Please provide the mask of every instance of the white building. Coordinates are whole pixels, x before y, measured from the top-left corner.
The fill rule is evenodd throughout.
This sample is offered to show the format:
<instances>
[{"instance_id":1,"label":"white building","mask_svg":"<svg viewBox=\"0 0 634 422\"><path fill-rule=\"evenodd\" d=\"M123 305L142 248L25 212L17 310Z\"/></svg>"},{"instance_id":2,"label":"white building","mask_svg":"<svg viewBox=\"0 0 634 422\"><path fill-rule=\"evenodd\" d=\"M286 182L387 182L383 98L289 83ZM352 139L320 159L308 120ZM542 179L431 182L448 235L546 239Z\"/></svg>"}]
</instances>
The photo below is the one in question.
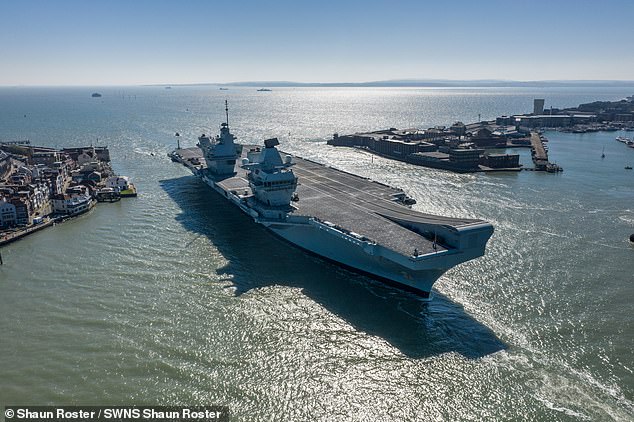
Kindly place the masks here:
<instances>
[{"instance_id":1,"label":"white building","mask_svg":"<svg viewBox=\"0 0 634 422\"><path fill-rule=\"evenodd\" d=\"M77 163L81 166L86 163L96 161L97 159L96 154L94 148L88 148L90 149L85 149L79 154L78 155L77 159Z\"/></svg>"},{"instance_id":2,"label":"white building","mask_svg":"<svg viewBox=\"0 0 634 422\"><path fill-rule=\"evenodd\" d=\"M0 179L4 179L7 176L11 169L12 165L10 156L3 151L0 151Z\"/></svg>"},{"instance_id":3,"label":"white building","mask_svg":"<svg viewBox=\"0 0 634 422\"><path fill-rule=\"evenodd\" d=\"M69 189L67 194L54 196L52 202L54 212L59 214L76 215L86 211L92 207L94 203L87 187L83 186L79 186Z\"/></svg>"},{"instance_id":4,"label":"white building","mask_svg":"<svg viewBox=\"0 0 634 422\"><path fill-rule=\"evenodd\" d=\"M31 205L34 210L41 208L47 202L49 190L47 185L43 183L39 183L37 184L32 184L30 187L32 193L30 197Z\"/></svg>"},{"instance_id":5,"label":"white building","mask_svg":"<svg viewBox=\"0 0 634 422\"><path fill-rule=\"evenodd\" d=\"M106 186L110 188L112 188L117 191L120 191L129 189L129 185L130 183L129 178L125 176L112 176L107 179Z\"/></svg>"}]
</instances>

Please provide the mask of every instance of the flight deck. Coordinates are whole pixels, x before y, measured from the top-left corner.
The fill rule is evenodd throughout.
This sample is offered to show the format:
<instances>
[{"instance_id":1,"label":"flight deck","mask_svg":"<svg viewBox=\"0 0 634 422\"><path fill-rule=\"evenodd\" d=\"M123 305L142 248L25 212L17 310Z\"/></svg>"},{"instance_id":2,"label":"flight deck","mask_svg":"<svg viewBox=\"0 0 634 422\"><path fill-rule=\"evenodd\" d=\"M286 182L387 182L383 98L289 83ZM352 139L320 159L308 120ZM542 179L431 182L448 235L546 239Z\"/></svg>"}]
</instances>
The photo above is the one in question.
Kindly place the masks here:
<instances>
[{"instance_id":1,"label":"flight deck","mask_svg":"<svg viewBox=\"0 0 634 422\"><path fill-rule=\"evenodd\" d=\"M299 157L293 156L293 171L298 179L295 199L292 203L291 216L307 216L328 224L385 247L405 256L416 256L442 252L452 248L438 233L448 230L456 230L488 223L481 220L453 218L420 213L398 202L405 196L402 190ZM214 180L224 191L233 192L242 197L247 198L252 194L247 178L247 171L236 164L234 175ZM198 147L174 150L172 156L196 173L202 172L206 166L202 151ZM243 145L242 158L247 156L248 151L259 147L248 145Z\"/></svg>"}]
</instances>

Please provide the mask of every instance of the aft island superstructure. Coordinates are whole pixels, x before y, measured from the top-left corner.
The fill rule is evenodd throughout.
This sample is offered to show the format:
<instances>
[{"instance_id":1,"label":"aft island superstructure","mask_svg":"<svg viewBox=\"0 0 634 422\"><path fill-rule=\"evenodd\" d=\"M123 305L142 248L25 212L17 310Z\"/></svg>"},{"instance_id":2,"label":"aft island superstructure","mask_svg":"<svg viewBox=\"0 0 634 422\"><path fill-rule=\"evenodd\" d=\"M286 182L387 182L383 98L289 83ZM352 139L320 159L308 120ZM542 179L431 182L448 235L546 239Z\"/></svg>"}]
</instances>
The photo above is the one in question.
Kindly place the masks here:
<instances>
[{"instance_id":1,"label":"aft island superstructure","mask_svg":"<svg viewBox=\"0 0 634 422\"><path fill-rule=\"evenodd\" d=\"M429 298L433 283L447 270L463 262L482 256L487 242L493 232L492 224L481 220L452 218L419 213L406 206L411 200L400 190L305 159L281 153L276 147L280 144L276 138L264 140L264 147L236 144L234 135L230 134L228 120L220 126L220 134L214 138L202 135L197 148L178 149L170 154L173 160L181 162L224 198L275 234L299 248L353 270Z\"/></svg>"}]
</instances>

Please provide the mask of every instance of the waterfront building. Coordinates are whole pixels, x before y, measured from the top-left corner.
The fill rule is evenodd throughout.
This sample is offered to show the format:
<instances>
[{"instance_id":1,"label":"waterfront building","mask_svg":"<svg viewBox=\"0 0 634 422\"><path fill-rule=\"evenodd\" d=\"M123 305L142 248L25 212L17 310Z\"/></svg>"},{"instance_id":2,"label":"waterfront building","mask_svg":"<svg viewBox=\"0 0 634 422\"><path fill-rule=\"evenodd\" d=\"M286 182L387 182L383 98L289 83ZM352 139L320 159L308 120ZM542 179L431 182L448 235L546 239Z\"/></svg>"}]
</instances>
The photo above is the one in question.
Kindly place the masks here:
<instances>
[{"instance_id":1,"label":"waterfront building","mask_svg":"<svg viewBox=\"0 0 634 422\"><path fill-rule=\"evenodd\" d=\"M358 134L342 136L333 136L333 139L328 141L329 145L367 148L382 155L404 157L412 153L436 151L437 147L436 145L418 140L411 140L412 136L417 138L421 136L421 133L405 133L401 135L388 135L382 133L396 133L396 129L388 131L379 131L368 134Z\"/></svg>"},{"instance_id":2,"label":"waterfront building","mask_svg":"<svg viewBox=\"0 0 634 422\"><path fill-rule=\"evenodd\" d=\"M492 136L501 139L507 139L512 138L523 137L524 135L519 132L515 126L499 126L492 132Z\"/></svg>"},{"instance_id":3,"label":"waterfront building","mask_svg":"<svg viewBox=\"0 0 634 422\"><path fill-rule=\"evenodd\" d=\"M94 204L88 187L79 185L81 186L75 186L68 189L66 194L54 195L52 198L53 211L58 214L71 215L76 215L86 211Z\"/></svg>"},{"instance_id":4,"label":"waterfront building","mask_svg":"<svg viewBox=\"0 0 634 422\"><path fill-rule=\"evenodd\" d=\"M116 191L120 191L129 189L130 182L128 177L124 176L112 176L107 179L106 183L106 187L112 188Z\"/></svg>"},{"instance_id":5,"label":"waterfront building","mask_svg":"<svg viewBox=\"0 0 634 422\"><path fill-rule=\"evenodd\" d=\"M531 128L540 127L563 127L570 126L572 121L571 116L566 114L556 115L545 115L523 115L515 116L517 124L523 127Z\"/></svg>"},{"instance_id":6,"label":"waterfront building","mask_svg":"<svg viewBox=\"0 0 634 422\"><path fill-rule=\"evenodd\" d=\"M443 139L447 134L444 129L444 128L437 127L435 128L430 128L424 131L423 135L423 139L428 140L432 142L436 140Z\"/></svg>"},{"instance_id":7,"label":"waterfront building","mask_svg":"<svg viewBox=\"0 0 634 422\"><path fill-rule=\"evenodd\" d=\"M494 146L499 143L505 141L494 135L493 136L493 132L487 127L483 127L476 132L471 138L472 142L479 147Z\"/></svg>"},{"instance_id":8,"label":"waterfront building","mask_svg":"<svg viewBox=\"0 0 634 422\"><path fill-rule=\"evenodd\" d=\"M43 222L45 217L54 213L64 215L76 215L91 209L95 202L93 196L97 186L105 183L104 179L113 174L108 163L101 161L101 157L109 160L108 148L100 147L98 152L92 147L70 149L66 152L43 147L29 147L15 150L0 144L0 228L5 229L17 226L26 227ZM129 188L131 185L126 178L114 178L119 188ZM74 186L66 188L73 180L77 181ZM77 161L77 157L82 163L79 170Z\"/></svg>"},{"instance_id":9,"label":"waterfront building","mask_svg":"<svg viewBox=\"0 0 634 422\"><path fill-rule=\"evenodd\" d=\"M584 124L590 124L596 121L596 115L594 114L574 114L570 116L571 120L571 125Z\"/></svg>"},{"instance_id":10,"label":"waterfront building","mask_svg":"<svg viewBox=\"0 0 634 422\"><path fill-rule=\"evenodd\" d=\"M458 136L464 136L466 133L466 126L463 122L457 121L450 128L451 132Z\"/></svg>"},{"instance_id":11,"label":"waterfront building","mask_svg":"<svg viewBox=\"0 0 634 422\"><path fill-rule=\"evenodd\" d=\"M620 114L615 114L614 119L616 121L624 122L625 121L634 121L634 113L618 113Z\"/></svg>"},{"instance_id":12,"label":"waterfront building","mask_svg":"<svg viewBox=\"0 0 634 422\"><path fill-rule=\"evenodd\" d=\"M14 197L9 200L15 206L16 214L16 225L28 225L32 222L31 215L31 210L30 203L28 198L20 197Z\"/></svg>"},{"instance_id":13,"label":"waterfront building","mask_svg":"<svg viewBox=\"0 0 634 422\"><path fill-rule=\"evenodd\" d=\"M409 157L411 163L419 165L428 166L434 168L443 168L450 169L449 158L449 154L442 152L427 152L425 153L417 153L413 154Z\"/></svg>"},{"instance_id":14,"label":"waterfront building","mask_svg":"<svg viewBox=\"0 0 634 422\"><path fill-rule=\"evenodd\" d=\"M82 159L84 162L89 161L97 161L110 162L109 150L105 147L96 147L91 146L87 147L62 148L61 152L66 155L72 160L78 162L79 160L79 155L85 154Z\"/></svg>"},{"instance_id":15,"label":"waterfront building","mask_svg":"<svg viewBox=\"0 0 634 422\"><path fill-rule=\"evenodd\" d=\"M487 167L492 168L516 168L520 167L519 160L519 154L485 154L480 157L480 164Z\"/></svg>"},{"instance_id":16,"label":"waterfront building","mask_svg":"<svg viewBox=\"0 0 634 422\"><path fill-rule=\"evenodd\" d=\"M17 225L17 221L16 206L9 202L8 203L5 197L0 197L0 227L5 228L13 227Z\"/></svg>"},{"instance_id":17,"label":"waterfront building","mask_svg":"<svg viewBox=\"0 0 634 422\"><path fill-rule=\"evenodd\" d=\"M454 167L462 169L477 169L480 159L480 155L485 151L481 149L449 149L449 161L452 165Z\"/></svg>"},{"instance_id":18,"label":"waterfront building","mask_svg":"<svg viewBox=\"0 0 634 422\"><path fill-rule=\"evenodd\" d=\"M94 162L98 161L96 154L96 153L93 147L89 148L86 148L82 150L82 151L78 153L76 161L80 167L89 162Z\"/></svg>"},{"instance_id":19,"label":"waterfront building","mask_svg":"<svg viewBox=\"0 0 634 422\"><path fill-rule=\"evenodd\" d=\"M502 115L504 116L497 117L495 122L497 126L502 126L515 125L515 118L512 116Z\"/></svg>"},{"instance_id":20,"label":"waterfront building","mask_svg":"<svg viewBox=\"0 0 634 422\"><path fill-rule=\"evenodd\" d=\"M56 151L40 151L36 152L33 152L31 156L30 162L32 165L43 164L49 166L60 159L60 154Z\"/></svg>"},{"instance_id":21,"label":"waterfront building","mask_svg":"<svg viewBox=\"0 0 634 422\"><path fill-rule=\"evenodd\" d=\"M436 147L435 145L423 142L413 142L395 139L383 139L375 143L374 150L380 154L405 156L417 152L435 151Z\"/></svg>"}]
</instances>

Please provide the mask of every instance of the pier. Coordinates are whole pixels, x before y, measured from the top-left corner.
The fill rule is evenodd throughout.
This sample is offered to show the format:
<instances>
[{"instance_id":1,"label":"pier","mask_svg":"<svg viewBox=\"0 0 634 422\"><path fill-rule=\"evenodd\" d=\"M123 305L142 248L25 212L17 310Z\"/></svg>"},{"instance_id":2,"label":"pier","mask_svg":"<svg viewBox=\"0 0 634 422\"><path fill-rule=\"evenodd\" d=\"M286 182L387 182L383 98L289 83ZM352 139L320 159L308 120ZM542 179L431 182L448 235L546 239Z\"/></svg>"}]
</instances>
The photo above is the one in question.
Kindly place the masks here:
<instances>
[{"instance_id":1,"label":"pier","mask_svg":"<svg viewBox=\"0 0 634 422\"><path fill-rule=\"evenodd\" d=\"M531 132L530 138L532 150L532 159L536 170L541 170L545 171L548 164L548 156L541 137L539 133L535 132Z\"/></svg>"},{"instance_id":2,"label":"pier","mask_svg":"<svg viewBox=\"0 0 634 422\"><path fill-rule=\"evenodd\" d=\"M22 141L4 141L0 143L0 144L5 145L14 145L19 146L30 145L30 140L24 140Z\"/></svg>"},{"instance_id":3,"label":"pier","mask_svg":"<svg viewBox=\"0 0 634 422\"><path fill-rule=\"evenodd\" d=\"M543 144L544 140L541 135L537 132L531 132L530 137L531 145L531 149L532 159L535 166L534 171L546 171L551 173L560 172L564 170L556 164L549 162L547 150Z\"/></svg>"}]
</instances>

